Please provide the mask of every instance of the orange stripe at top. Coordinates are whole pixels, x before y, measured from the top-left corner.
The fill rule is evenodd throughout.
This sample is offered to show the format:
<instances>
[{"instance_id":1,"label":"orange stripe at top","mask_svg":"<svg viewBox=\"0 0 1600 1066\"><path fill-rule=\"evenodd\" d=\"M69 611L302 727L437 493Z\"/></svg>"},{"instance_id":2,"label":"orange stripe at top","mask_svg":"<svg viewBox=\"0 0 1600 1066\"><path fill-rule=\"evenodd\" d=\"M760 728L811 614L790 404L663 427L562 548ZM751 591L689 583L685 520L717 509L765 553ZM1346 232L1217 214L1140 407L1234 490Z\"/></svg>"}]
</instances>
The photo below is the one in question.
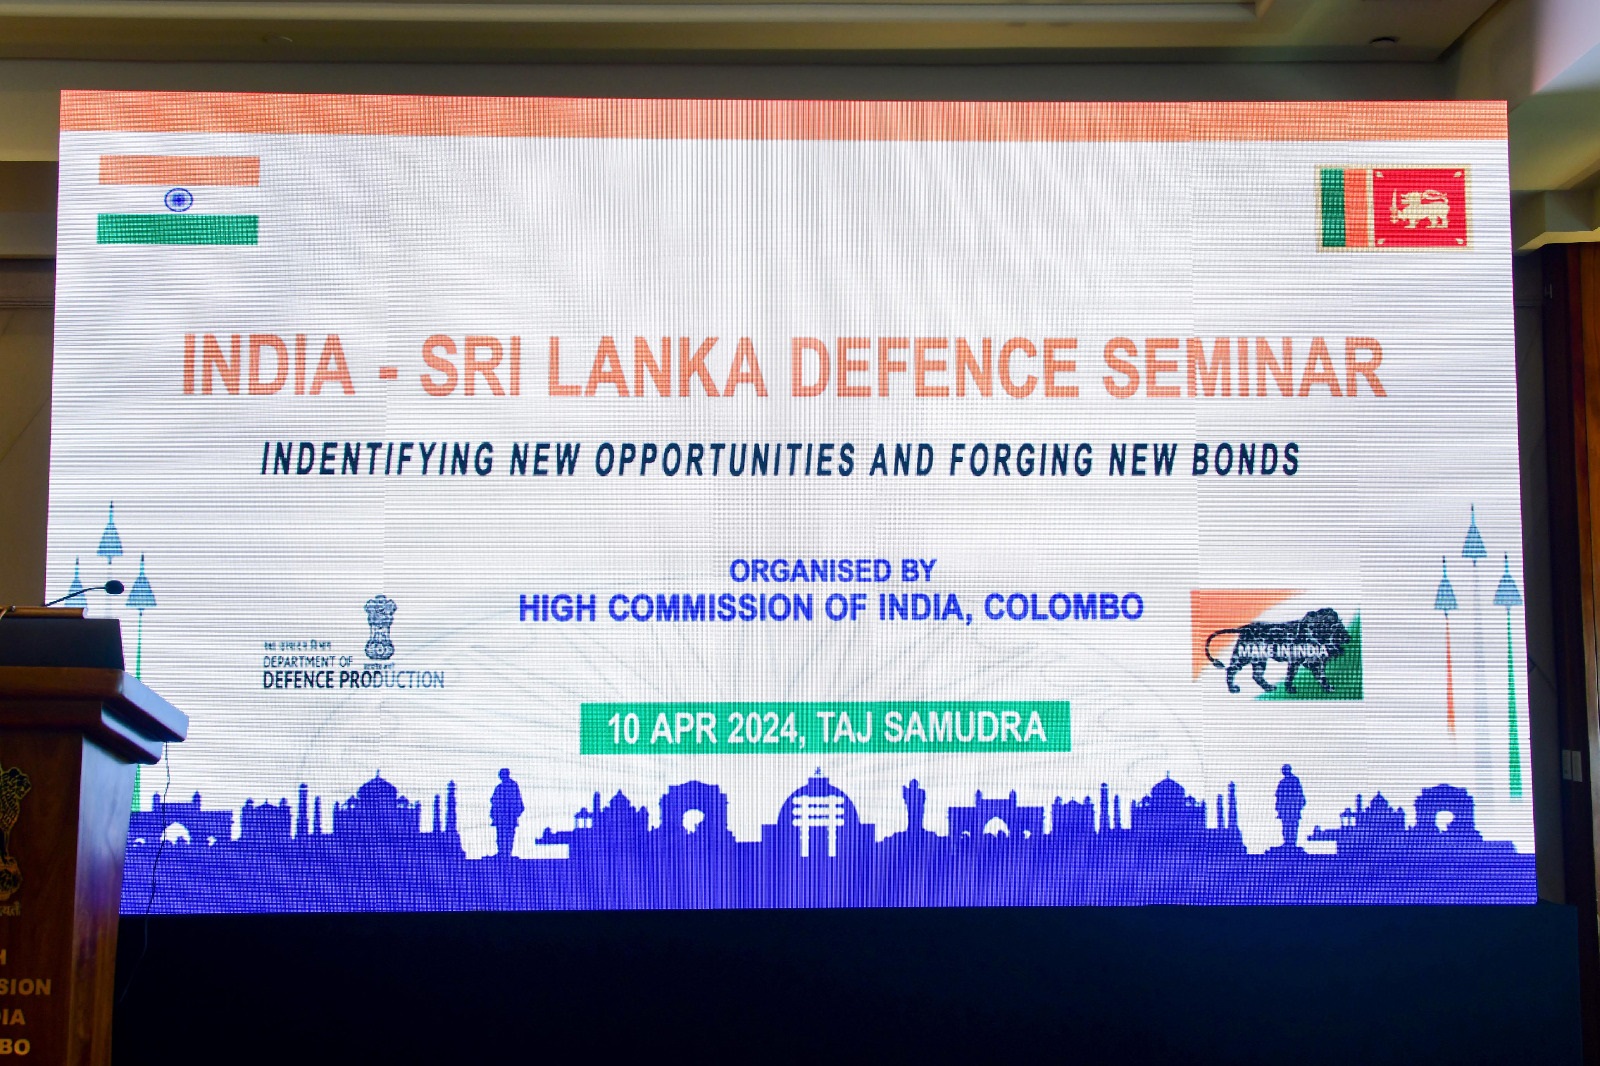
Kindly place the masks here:
<instances>
[{"instance_id":1,"label":"orange stripe at top","mask_svg":"<svg viewBox=\"0 0 1600 1066\"><path fill-rule=\"evenodd\" d=\"M1493 101L1254 103L1145 103L615 99L582 98L496 98L223 93L67 91L62 94L61 130L85 131L656 139L1128 142L1243 141L1504 140L1507 128L1505 104Z\"/></svg>"},{"instance_id":2,"label":"orange stripe at top","mask_svg":"<svg viewBox=\"0 0 1600 1066\"><path fill-rule=\"evenodd\" d=\"M253 156L170 156L148 155L101 155L98 183L116 185L201 186L259 186L260 158Z\"/></svg>"},{"instance_id":3,"label":"orange stripe at top","mask_svg":"<svg viewBox=\"0 0 1600 1066\"><path fill-rule=\"evenodd\" d=\"M1371 169L1356 168L1344 170L1345 224L1345 247L1371 247L1373 242L1371 178Z\"/></svg>"}]
</instances>

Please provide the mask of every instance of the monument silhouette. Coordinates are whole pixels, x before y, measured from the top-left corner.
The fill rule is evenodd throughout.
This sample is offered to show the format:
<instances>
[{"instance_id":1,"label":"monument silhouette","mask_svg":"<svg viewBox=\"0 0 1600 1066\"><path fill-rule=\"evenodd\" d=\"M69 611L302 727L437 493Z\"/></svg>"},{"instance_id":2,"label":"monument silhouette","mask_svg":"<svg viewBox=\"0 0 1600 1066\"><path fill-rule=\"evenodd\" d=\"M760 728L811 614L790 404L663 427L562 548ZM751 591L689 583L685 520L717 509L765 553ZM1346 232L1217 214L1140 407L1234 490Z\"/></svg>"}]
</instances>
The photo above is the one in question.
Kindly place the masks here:
<instances>
[{"instance_id":1,"label":"monument silhouette","mask_svg":"<svg viewBox=\"0 0 1600 1066\"><path fill-rule=\"evenodd\" d=\"M495 829L496 837L496 857L507 859L512 857L517 826L525 809L520 789L511 776L509 769L503 768L499 772L499 783L491 794L490 805L490 820Z\"/></svg>"},{"instance_id":2,"label":"monument silhouette","mask_svg":"<svg viewBox=\"0 0 1600 1066\"><path fill-rule=\"evenodd\" d=\"M524 805L507 770L487 793L496 851L468 859L458 831L456 782L431 799L431 816L378 773L332 808L331 826L323 827L321 798L302 786L294 801L247 802L239 812L205 809L199 794L182 803L159 796L131 818L122 904L131 913L544 909L1177 904L1531 903L1535 900L1534 859L1506 841L1486 841L1476 825L1474 797L1463 788L1444 783L1421 790L1408 813L1378 793L1368 802L1358 794L1330 828L1315 825L1306 840L1333 845L1331 853L1311 853L1297 846L1307 795L1287 764L1272 798L1285 843L1254 854L1244 845L1235 786L1207 803L1166 775L1129 804L1103 784L1099 795L1031 804L1015 789L946 807L944 834L927 829L928 791L915 779L902 786L906 827L879 838L877 826L862 820L853 799L819 767L785 798L754 840L738 839L730 827L730 798L718 785L692 780L669 787L652 807L615 790L608 801L598 789L567 829L543 828L538 844L564 846L565 857L518 859L511 856Z\"/></svg>"},{"instance_id":3,"label":"monument silhouette","mask_svg":"<svg viewBox=\"0 0 1600 1066\"><path fill-rule=\"evenodd\" d=\"M1275 809L1283 829L1283 848L1299 849L1299 827L1302 813L1306 805L1306 798L1300 780L1293 774L1291 765L1285 763L1282 767L1282 775L1275 792Z\"/></svg>"}]
</instances>

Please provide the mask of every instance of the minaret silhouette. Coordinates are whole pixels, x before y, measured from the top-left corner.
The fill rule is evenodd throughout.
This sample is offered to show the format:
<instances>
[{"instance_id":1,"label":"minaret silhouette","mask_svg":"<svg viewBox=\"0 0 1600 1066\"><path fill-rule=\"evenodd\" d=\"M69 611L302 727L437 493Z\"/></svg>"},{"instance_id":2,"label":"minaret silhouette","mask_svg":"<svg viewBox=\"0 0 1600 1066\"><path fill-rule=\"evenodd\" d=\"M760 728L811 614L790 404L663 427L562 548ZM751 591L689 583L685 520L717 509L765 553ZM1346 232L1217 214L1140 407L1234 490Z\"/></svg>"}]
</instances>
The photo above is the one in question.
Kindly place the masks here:
<instances>
[{"instance_id":1,"label":"minaret silhouette","mask_svg":"<svg viewBox=\"0 0 1600 1066\"><path fill-rule=\"evenodd\" d=\"M114 501L108 505L108 519L101 538L96 554L105 559L108 569L114 560L124 554L123 546L114 519Z\"/></svg>"},{"instance_id":2,"label":"minaret silhouette","mask_svg":"<svg viewBox=\"0 0 1600 1066\"><path fill-rule=\"evenodd\" d=\"M432 832L439 833L442 831L441 820L441 801L439 793L433 797L433 809Z\"/></svg>"},{"instance_id":3,"label":"minaret silhouette","mask_svg":"<svg viewBox=\"0 0 1600 1066\"><path fill-rule=\"evenodd\" d=\"M1494 766L1495 736L1487 692L1488 672L1485 657L1484 617L1487 611L1479 564L1487 555L1486 547L1476 522L1475 505L1469 511L1469 525L1461 555L1472 563L1470 604L1473 639L1473 695L1471 732L1475 781L1474 795L1481 803L1494 794Z\"/></svg>"},{"instance_id":4,"label":"minaret silhouette","mask_svg":"<svg viewBox=\"0 0 1600 1066\"><path fill-rule=\"evenodd\" d=\"M1100 812L1099 831L1103 833L1108 832L1110 828L1109 815L1109 792L1107 783L1102 783L1100 794Z\"/></svg>"},{"instance_id":5,"label":"minaret silhouette","mask_svg":"<svg viewBox=\"0 0 1600 1066\"><path fill-rule=\"evenodd\" d=\"M313 835L322 835L322 808L320 795L314 798L313 831Z\"/></svg>"},{"instance_id":6,"label":"minaret silhouette","mask_svg":"<svg viewBox=\"0 0 1600 1066\"><path fill-rule=\"evenodd\" d=\"M448 783L447 794L446 832L454 837L457 833L457 808L456 783L452 780Z\"/></svg>"},{"instance_id":7,"label":"minaret silhouette","mask_svg":"<svg viewBox=\"0 0 1600 1066\"><path fill-rule=\"evenodd\" d=\"M1233 834L1240 839L1242 847L1242 835L1239 830L1236 791L1236 784L1230 781L1228 788L1228 813L1229 827Z\"/></svg>"},{"instance_id":8,"label":"minaret silhouette","mask_svg":"<svg viewBox=\"0 0 1600 1066\"><path fill-rule=\"evenodd\" d=\"M305 783L301 783L299 788L297 814L295 834L297 839L302 839L306 837L309 831L308 816L308 787Z\"/></svg>"},{"instance_id":9,"label":"minaret silhouette","mask_svg":"<svg viewBox=\"0 0 1600 1066\"><path fill-rule=\"evenodd\" d=\"M1227 827L1222 793L1218 793L1216 797L1216 803L1217 829L1224 831Z\"/></svg>"},{"instance_id":10,"label":"minaret silhouette","mask_svg":"<svg viewBox=\"0 0 1600 1066\"><path fill-rule=\"evenodd\" d=\"M1456 733L1452 650L1449 620L1449 613L1460 607L1448 575L1447 559L1442 558L1441 579L1437 588L1434 609L1444 614L1444 625L1446 717L1447 731L1453 740Z\"/></svg>"},{"instance_id":11,"label":"minaret silhouette","mask_svg":"<svg viewBox=\"0 0 1600 1066\"><path fill-rule=\"evenodd\" d=\"M1113 798L1113 825L1115 829L1121 830L1120 801L1120 794Z\"/></svg>"},{"instance_id":12,"label":"minaret silhouette","mask_svg":"<svg viewBox=\"0 0 1600 1066\"><path fill-rule=\"evenodd\" d=\"M69 590L69 597L65 601L65 605L71 607L87 607L87 600L84 595L84 587L81 580L80 571L80 560L75 557L73 578Z\"/></svg>"},{"instance_id":13,"label":"minaret silhouette","mask_svg":"<svg viewBox=\"0 0 1600 1066\"><path fill-rule=\"evenodd\" d=\"M1505 568L1494 597L1494 605L1505 608L1506 616L1508 712L1508 787L1510 798L1519 799L1524 795L1522 768L1521 746L1519 738L1519 718L1516 693L1516 676L1513 639L1512 609L1521 609L1524 601L1509 568L1509 553L1505 557Z\"/></svg>"}]
</instances>

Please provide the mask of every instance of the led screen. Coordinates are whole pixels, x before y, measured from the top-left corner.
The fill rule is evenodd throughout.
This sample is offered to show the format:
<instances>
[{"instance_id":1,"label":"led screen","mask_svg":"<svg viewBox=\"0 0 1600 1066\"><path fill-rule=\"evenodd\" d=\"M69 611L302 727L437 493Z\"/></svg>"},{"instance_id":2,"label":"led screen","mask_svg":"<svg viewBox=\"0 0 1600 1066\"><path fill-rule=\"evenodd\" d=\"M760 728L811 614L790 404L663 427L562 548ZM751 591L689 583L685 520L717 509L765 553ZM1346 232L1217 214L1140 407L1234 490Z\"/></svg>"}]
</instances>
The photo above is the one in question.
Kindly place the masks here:
<instances>
[{"instance_id":1,"label":"led screen","mask_svg":"<svg viewBox=\"0 0 1600 1066\"><path fill-rule=\"evenodd\" d=\"M1504 106L1489 103L1125 104L506 99L70 92L63 102L48 581L52 597L117 577L128 593L76 600L122 620L129 669L192 716L191 737L137 782L122 905L133 912L1208 903L1532 902L1534 898Z\"/></svg>"}]
</instances>

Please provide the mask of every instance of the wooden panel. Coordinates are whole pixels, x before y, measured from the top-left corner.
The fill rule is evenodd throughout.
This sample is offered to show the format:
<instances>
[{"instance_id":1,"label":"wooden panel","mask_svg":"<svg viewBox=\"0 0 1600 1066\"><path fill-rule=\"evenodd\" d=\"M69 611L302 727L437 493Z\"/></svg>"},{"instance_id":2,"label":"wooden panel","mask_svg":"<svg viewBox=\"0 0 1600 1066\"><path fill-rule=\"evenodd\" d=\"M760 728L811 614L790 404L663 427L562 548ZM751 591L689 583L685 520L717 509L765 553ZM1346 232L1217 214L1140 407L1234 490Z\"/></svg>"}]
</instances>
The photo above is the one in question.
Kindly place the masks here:
<instances>
[{"instance_id":1,"label":"wooden panel","mask_svg":"<svg viewBox=\"0 0 1600 1066\"><path fill-rule=\"evenodd\" d=\"M125 849L134 781L134 767L91 743L84 742L77 829L78 846L72 944L76 971L72 990L70 1047L79 1049L79 1062L110 1062L116 947Z\"/></svg>"},{"instance_id":2,"label":"wooden panel","mask_svg":"<svg viewBox=\"0 0 1600 1066\"><path fill-rule=\"evenodd\" d=\"M59 732L5 731L0 732L0 826L15 812L7 858L0 860L0 874L13 873L19 880L0 887L0 1054L26 1055L29 1061L99 1065L110 1061L110 1017L121 872L132 787L132 767L76 734ZM28 779L28 789L19 795L17 771Z\"/></svg>"},{"instance_id":3,"label":"wooden panel","mask_svg":"<svg viewBox=\"0 0 1600 1066\"><path fill-rule=\"evenodd\" d=\"M1546 312L1544 318L1547 429L1549 434L1550 548L1559 742L1563 751L1579 754L1579 773L1565 772L1559 807L1567 902L1579 908L1585 1061L1600 1064L1600 871L1600 829L1594 817L1600 798L1594 770L1600 757L1600 630L1597 626L1597 607L1600 603L1600 561L1596 534L1600 527L1600 496L1591 480L1600 467L1600 245L1571 245L1547 248L1542 255L1545 278Z\"/></svg>"},{"instance_id":4,"label":"wooden panel","mask_svg":"<svg viewBox=\"0 0 1600 1066\"><path fill-rule=\"evenodd\" d=\"M164 742L183 738L187 717L122 670L42 667L0 667L0 1058L15 1056L51 1063L101 1064L110 1062L112 1002L122 871L134 779L133 762L155 762Z\"/></svg>"},{"instance_id":5,"label":"wooden panel","mask_svg":"<svg viewBox=\"0 0 1600 1066\"><path fill-rule=\"evenodd\" d=\"M112 669L75 667L0 667L0 700L8 704L2 725L43 727L54 723L92 730L103 728L154 743L155 756L143 761L154 762L162 743L182 741L187 733L187 717L127 671ZM61 706L52 711L55 701Z\"/></svg>"},{"instance_id":6,"label":"wooden panel","mask_svg":"<svg viewBox=\"0 0 1600 1066\"><path fill-rule=\"evenodd\" d=\"M1583 751L1590 770L1600 761L1600 615L1600 539L1600 494L1593 480L1600 471L1600 244L1570 245L1569 343L1578 385L1572 397L1575 427L1574 473L1579 515L1578 556L1582 611L1582 647L1584 674L1581 715L1582 733L1575 731L1573 749ZM1585 775L1591 815L1588 820L1591 876L1600 885L1600 830L1591 813L1600 807L1600 783L1592 772ZM1579 724L1575 713L1572 725Z\"/></svg>"}]
</instances>

